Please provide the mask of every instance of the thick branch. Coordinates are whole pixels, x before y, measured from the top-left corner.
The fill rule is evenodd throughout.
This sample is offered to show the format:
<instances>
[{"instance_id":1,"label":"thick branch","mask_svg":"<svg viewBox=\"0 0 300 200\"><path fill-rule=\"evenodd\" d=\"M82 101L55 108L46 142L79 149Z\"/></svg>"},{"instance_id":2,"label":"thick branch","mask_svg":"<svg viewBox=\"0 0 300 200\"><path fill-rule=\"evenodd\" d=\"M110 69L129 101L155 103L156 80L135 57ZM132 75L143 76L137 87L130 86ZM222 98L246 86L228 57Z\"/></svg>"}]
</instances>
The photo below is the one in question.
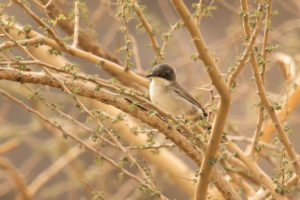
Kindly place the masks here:
<instances>
[{"instance_id":1,"label":"thick branch","mask_svg":"<svg viewBox=\"0 0 300 200\"><path fill-rule=\"evenodd\" d=\"M97 91L97 84L86 83L66 78L60 75L52 75L59 79L72 91L76 90L77 95L91 98L96 99L106 104L112 105L138 118L152 126L159 129L163 133L168 137L176 144L181 148L188 152L186 154L199 164L201 161L201 154L199 149L173 128L168 126L168 125L156 116L149 117L149 113L142 108L138 107L136 109L133 113L131 109L132 103L119 95L119 94L111 92L101 88L100 91ZM44 73L36 72L31 72L19 71L14 69L4 68L0 68L0 79L3 79L15 81L23 83L29 83L47 85L57 88L61 89L61 85L54 79Z\"/></svg>"},{"instance_id":2,"label":"thick branch","mask_svg":"<svg viewBox=\"0 0 300 200\"><path fill-rule=\"evenodd\" d=\"M66 78L61 75L52 75L59 79L72 91L76 90L76 94L80 96L88 97L113 106L135 117L145 123L157 129L162 133L169 139L173 141L176 145L184 151L187 156L188 156L199 166L201 165L202 157L201 150L174 128L169 126L166 122L162 121L159 117L155 116L150 116L149 112L142 107L137 106L134 111L131 110L132 102L116 93L113 93L102 88L99 91L96 84L74 80L70 78ZM46 85L61 89L61 85L54 79L44 73L36 72L27 72L9 68L0 68L0 79L4 79L24 83L29 83ZM229 183L225 180L223 176L217 169L213 169L212 179L215 183L217 187L222 193L225 199L239 199L233 197L237 196L234 190Z\"/></svg>"},{"instance_id":3,"label":"thick branch","mask_svg":"<svg viewBox=\"0 0 300 200\"><path fill-rule=\"evenodd\" d=\"M203 162L201 168L198 185L195 195L195 199L200 200L205 200L207 192L209 182L213 167L211 161L215 159L219 144L220 144L222 137L224 126L230 106L231 99L229 91L224 80L221 75L217 66L213 59L209 54L207 48L203 39L200 31L197 25L193 19L188 9L182 0L171 0L175 8L181 17L192 38L192 40L197 50L198 54L200 58L203 62L207 71L221 98L218 108L217 114L214 120L210 137L209 143L205 153ZM235 196L236 199L239 199L239 196Z\"/></svg>"}]
</instances>

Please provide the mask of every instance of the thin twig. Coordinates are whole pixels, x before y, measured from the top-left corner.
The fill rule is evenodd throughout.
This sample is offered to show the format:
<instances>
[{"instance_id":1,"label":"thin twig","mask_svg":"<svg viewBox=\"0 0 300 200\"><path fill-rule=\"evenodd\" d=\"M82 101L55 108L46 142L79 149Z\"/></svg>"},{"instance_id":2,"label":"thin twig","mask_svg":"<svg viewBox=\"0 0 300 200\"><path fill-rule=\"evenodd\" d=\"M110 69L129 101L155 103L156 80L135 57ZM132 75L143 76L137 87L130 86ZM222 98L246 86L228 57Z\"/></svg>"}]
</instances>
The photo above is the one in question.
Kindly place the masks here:
<instances>
[{"instance_id":1,"label":"thin twig","mask_svg":"<svg viewBox=\"0 0 300 200\"><path fill-rule=\"evenodd\" d=\"M75 17L74 22L74 33L72 47L75 48L76 48L78 43L79 29L79 20L80 16L79 11L79 1L77 0L75 2L74 9L74 13Z\"/></svg>"},{"instance_id":2,"label":"thin twig","mask_svg":"<svg viewBox=\"0 0 300 200\"><path fill-rule=\"evenodd\" d=\"M124 61L125 61L124 66L124 70L126 73L129 69L130 65L130 59L131 55L130 50L131 43L132 43L130 38L129 37L128 29L127 25L128 23L127 18L127 2L123 2L126 0L121 0L121 5L120 5L122 9L123 28L124 38L124 46L126 55L124 57Z\"/></svg>"},{"instance_id":3,"label":"thin twig","mask_svg":"<svg viewBox=\"0 0 300 200\"><path fill-rule=\"evenodd\" d=\"M259 168L259 167L251 157L247 157L234 143L230 142L227 145L226 143L227 148L233 153L235 153L240 160L248 167L256 178L258 180L267 187L273 196L275 198L278 200L284 200L285 198L284 196L276 192L276 188L272 181L264 171Z\"/></svg>"},{"instance_id":4,"label":"thin twig","mask_svg":"<svg viewBox=\"0 0 300 200\"><path fill-rule=\"evenodd\" d=\"M78 45L83 49L113 62L118 63L116 64L121 64L121 63L118 57L107 50L101 45L97 42L96 38L92 37L91 36L90 31L83 31L79 33L78 41ZM68 16L68 11L67 13L65 9L67 6L60 5L65 1L51 0L34 0L35 4L38 1L42 2L46 5L44 6L40 6L41 8L48 17L48 14L50 19L55 19L61 15ZM62 20L58 20L58 24L68 35L72 35L74 33L74 29L73 25L72 20L67 18L68 19ZM101 11L104 13L109 12L109 10L104 10L106 11ZM109 2L110 1L105 1L105 2ZM104 2L101 3L102 5ZM92 18L91 21L93 20Z\"/></svg>"},{"instance_id":5,"label":"thin twig","mask_svg":"<svg viewBox=\"0 0 300 200\"><path fill-rule=\"evenodd\" d=\"M268 61L266 59L268 51L267 50L268 42L269 38L269 34L271 27L271 23L272 5L272 0L268 0L267 7L266 19L265 19L264 36L263 41L262 56L263 62L261 71L261 75L263 83L265 82L266 62Z\"/></svg>"},{"instance_id":6,"label":"thin twig","mask_svg":"<svg viewBox=\"0 0 300 200\"><path fill-rule=\"evenodd\" d=\"M259 97L267 111L275 127L279 134L279 137L287 152L291 160L297 160L297 156L294 148L283 128L283 127L276 114L274 108L270 103L267 97L266 92L264 88L263 82L259 71L259 67L256 58L255 54L250 54L250 61L255 79ZM298 161L297 161L293 163L295 171L298 176L300 176L300 162ZM246 24L245 32L248 33L247 30L248 29L250 30L249 24ZM262 0L260 0L259 3L262 7L263 5ZM247 4L247 0L243 0L241 1Z\"/></svg>"},{"instance_id":7,"label":"thin twig","mask_svg":"<svg viewBox=\"0 0 300 200\"><path fill-rule=\"evenodd\" d=\"M262 50L262 54L263 64L261 70L261 74L262 82L264 85L265 78L266 66L267 46L269 37L270 21L272 9L272 0L268 0L268 7L266 15L264 33L263 46ZM259 138L261 135L261 131L264 118L264 107L262 102L260 100L259 105L259 117L258 117L256 129L254 134L253 141L250 147L250 150L249 155L251 155L253 156L258 142Z\"/></svg>"},{"instance_id":8,"label":"thin twig","mask_svg":"<svg viewBox=\"0 0 300 200\"><path fill-rule=\"evenodd\" d=\"M42 38L40 37L35 37L33 38L21 40L17 41L21 44L24 45L30 45L38 43L42 41ZM15 43L11 41L7 41L3 42L0 46L0 50L1 50L15 46L16 46L16 43ZM5 35L4 33L3 35Z\"/></svg>"},{"instance_id":9,"label":"thin twig","mask_svg":"<svg viewBox=\"0 0 300 200\"><path fill-rule=\"evenodd\" d=\"M90 185L87 180L83 180L83 181L89 189L90 190L96 195L93 197L93 200L96 200L97 198L94 197L97 196L98 198L98 199L103 200L105 200L104 196Z\"/></svg>"},{"instance_id":10,"label":"thin twig","mask_svg":"<svg viewBox=\"0 0 300 200\"><path fill-rule=\"evenodd\" d=\"M152 187L140 178L138 176L134 175L115 162L111 159L98 151L96 149L86 142L74 135L69 133L60 126L53 123L45 116L43 115L39 112L31 108L25 104L21 101L12 96L6 92L4 90L0 89L0 93L21 106L26 110L34 114L40 118L46 123L50 125L52 127L58 129L61 133L67 137L68 137L80 144L87 150L97 155L101 158L115 167L119 169L126 175L140 183L147 187L152 188ZM160 195L162 199L167 199L162 195Z\"/></svg>"},{"instance_id":11,"label":"thin twig","mask_svg":"<svg viewBox=\"0 0 300 200\"><path fill-rule=\"evenodd\" d=\"M94 133L94 131L82 123L77 120L73 117L67 114L62 111L57 107L52 104L48 103L45 99L40 97L41 96L36 95L32 89L33 88L27 87L38 99L40 101L45 105L51 109L55 111L62 116L67 119L70 120L76 124L83 129L91 133L93 136L98 138L107 144L108 144L113 147L117 148L117 145L116 145L101 135L97 134Z\"/></svg>"},{"instance_id":12,"label":"thin twig","mask_svg":"<svg viewBox=\"0 0 300 200\"><path fill-rule=\"evenodd\" d=\"M17 147L17 145L18 147L20 143L19 141L15 139L12 139L0 145L0 155L3 154L4 154Z\"/></svg>"},{"instance_id":13,"label":"thin twig","mask_svg":"<svg viewBox=\"0 0 300 200\"><path fill-rule=\"evenodd\" d=\"M156 36L154 34L153 29L151 25L148 21L146 17L139 6L136 0L131 0L134 1L134 5L135 11L138 17L146 31L151 41L152 47L154 51L158 63L160 63L162 60L162 58L160 53L159 46Z\"/></svg>"},{"instance_id":14,"label":"thin twig","mask_svg":"<svg viewBox=\"0 0 300 200\"><path fill-rule=\"evenodd\" d=\"M61 48L66 49L66 47L60 36L59 36L57 32L46 23L41 20L41 18L36 15L35 14L29 7L19 0L13 0L13 1L25 10L28 14L30 16L39 24L47 29L55 41L59 44Z\"/></svg>"},{"instance_id":15,"label":"thin twig","mask_svg":"<svg viewBox=\"0 0 300 200\"><path fill-rule=\"evenodd\" d=\"M256 39L260 29L260 26L262 22L263 11L260 4L259 5L257 9L259 11L259 15L258 13L255 24L255 28L252 33L252 35L250 30L249 28L249 32L246 33L248 38L250 38L250 41L247 47L244 51L238 65L237 65L232 73L229 78L228 81L227 85L231 88L232 87L234 82L238 76L243 67L244 67L248 57L249 57L250 52L253 50L253 47L256 41ZM244 13L243 20L244 26L247 27L246 24L247 22L248 24L248 16L247 11L245 7L242 7ZM242 6L244 5L243 3Z\"/></svg>"},{"instance_id":16,"label":"thin twig","mask_svg":"<svg viewBox=\"0 0 300 200\"><path fill-rule=\"evenodd\" d=\"M13 179L18 188L23 199L24 200L31 200L28 188L24 179L22 175L13 165L8 159L0 157L0 167L1 169L6 171L9 176ZM0 91L1 93L1 88Z\"/></svg>"},{"instance_id":17,"label":"thin twig","mask_svg":"<svg viewBox=\"0 0 300 200\"><path fill-rule=\"evenodd\" d=\"M153 149L168 148L175 147L175 145L173 144L161 144L163 145L151 146L135 146L127 147L127 149L132 150L144 150Z\"/></svg>"}]
</instances>

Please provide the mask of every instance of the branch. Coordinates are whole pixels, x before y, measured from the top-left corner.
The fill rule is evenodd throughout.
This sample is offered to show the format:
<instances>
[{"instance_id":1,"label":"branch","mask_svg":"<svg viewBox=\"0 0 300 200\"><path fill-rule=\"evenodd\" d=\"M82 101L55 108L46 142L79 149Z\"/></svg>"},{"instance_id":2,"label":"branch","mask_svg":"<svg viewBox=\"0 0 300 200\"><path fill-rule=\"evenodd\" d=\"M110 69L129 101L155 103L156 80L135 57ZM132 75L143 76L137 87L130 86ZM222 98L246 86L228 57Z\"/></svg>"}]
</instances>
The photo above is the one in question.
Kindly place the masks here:
<instances>
[{"instance_id":1,"label":"branch","mask_svg":"<svg viewBox=\"0 0 300 200\"><path fill-rule=\"evenodd\" d=\"M119 94L110 92L103 88L101 88L99 92L97 89L97 85L89 82L85 83L80 81L70 79L60 75L51 74L62 82L70 91L74 91L76 88L76 94L98 100L103 103L112 105L127 113L136 117L146 123L156 128L163 133L181 148L185 150L190 157L197 163L201 162L200 150L175 129L171 127L171 129L166 123L156 116L149 117L149 113L143 108L137 107L133 113L129 106L132 106L132 102L120 96ZM0 68L0 79L3 79L15 81L23 83L29 83L46 85L61 89L62 89L60 83L55 80L55 79L44 73L38 72L28 72L7 68Z\"/></svg>"},{"instance_id":2,"label":"branch","mask_svg":"<svg viewBox=\"0 0 300 200\"><path fill-rule=\"evenodd\" d=\"M260 184L261 184L265 185L273 196L275 198L278 200L284 200L285 198L284 196L276 192L276 188L273 183L272 181L264 171L259 168L254 159L250 159L252 158L246 156L234 143L230 142L226 145L231 152L237 154L237 156L250 170L253 174L255 176L256 180L259 180Z\"/></svg>"},{"instance_id":3,"label":"branch","mask_svg":"<svg viewBox=\"0 0 300 200\"><path fill-rule=\"evenodd\" d=\"M259 96L261 101L268 112L269 115L275 127L279 134L279 137L287 152L289 156L291 161L293 161L293 165L296 173L299 177L300 175L300 164L295 151L292 144L287 136L287 135L284 130L281 123L278 118L273 107L270 103L267 97L264 87L262 79L260 75L259 68L256 58L255 54L251 54L250 56L250 60L257 87ZM248 34L250 32L247 32L248 28L250 29L249 24L246 24L245 32ZM261 0L259 2L260 6L263 6L263 1ZM241 0L246 4L247 4L247 0ZM248 11L244 9L245 13L246 12Z\"/></svg>"},{"instance_id":4,"label":"branch","mask_svg":"<svg viewBox=\"0 0 300 200\"><path fill-rule=\"evenodd\" d=\"M230 89L238 76L243 67L244 67L250 52L252 51L258 34L260 29L260 26L262 22L263 10L259 8L257 9L259 12L259 13L256 19L255 26L255 28L252 33L250 32L246 34L250 34L246 36L249 37L250 37L250 41L241 58L239 61L239 63L234 70L230 76L227 84ZM246 11L243 11L246 13L244 17L243 16L244 24L247 23L248 19L248 17ZM250 35L251 33L251 37Z\"/></svg>"},{"instance_id":5,"label":"branch","mask_svg":"<svg viewBox=\"0 0 300 200\"><path fill-rule=\"evenodd\" d=\"M25 181L22 175L13 165L8 159L4 158L0 158L0 167L1 169L6 171L11 178L13 179L19 190L23 199L26 200L30 200L29 190L28 189Z\"/></svg>"},{"instance_id":6,"label":"branch","mask_svg":"<svg viewBox=\"0 0 300 200\"><path fill-rule=\"evenodd\" d=\"M124 70L125 72L129 71L129 68L131 64L130 61L130 54L131 56L130 49L130 45L132 44L131 39L129 36L128 26L127 11L127 2L123 2L125 1L123 0L120 1L120 6L122 10L122 14L121 15L123 22L123 27L122 31L124 35L124 46L125 50L124 50L126 55L123 56L125 62L124 65Z\"/></svg>"},{"instance_id":7,"label":"branch","mask_svg":"<svg viewBox=\"0 0 300 200\"><path fill-rule=\"evenodd\" d=\"M101 135L97 134L90 128L85 125L73 117L68 114L65 113L58 108L59 107L54 106L45 100L45 98L41 98L40 96L36 94L34 90L31 89L33 88L27 87L37 99L45 105L52 110L56 111L59 115L71 121L75 124L76 124L84 130L89 132L92 136L99 138L100 140L113 147L118 148L115 144Z\"/></svg>"},{"instance_id":8,"label":"branch","mask_svg":"<svg viewBox=\"0 0 300 200\"><path fill-rule=\"evenodd\" d=\"M157 40L153 32L153 29L151 25L147 20L146 17L141 10L136 0L131 0L135 2L134 3L135 11L138 17L146 31L151 41L152 46L158 63L162 61L162 55L160 54L159 45Z\"/></svg>"},{"instance_id":9,"label":"branch","mask_svg":"<svg viewBox=\"0 0 300 200\"><path fill-rule=\"evenodd\" d=\"M268 0L268 7L266 15L264 31L264 36L263 43L262 54L263 64L261 70L261 74L263 85L265 80L266 65L267 47L269 36L269 31L270 21L272 9L272 0ZM251 144L250 148L249 155L254 155L255 149L257 145L261 132L263 122L264 114L264 109L263 104L260 100L259 105L259 115L255 132L253 139L253 141Z\"/></svg>"},{"instance_id":10,"label":"branch","mask_svg":"<svg viewBox=\"0 0 300 200\"><path fill-rule=\"evenodd\" d=\"M121 64L120 60L114 55L108 51L103 48L94 38L91 38L90 33L86 31L84 31L79 35L78 42L80 47L86 51L91 52L96 55L104 58L118 64ZM61 14L65 15L63 16L68 16L68 14L61 6L58 1L54 0L51 1L47 0L38 0L45 4L48 4L44 6L44 7L49 14L52 19L55 19ZM58 24L68 35L72 35L74 30L71 20L65 19L67 20L60 20L59 19Z\"/></svg>"},{"instance_id":11,"label":"branch","mask_svg":"<svg viewBox=\"0 0 300 200\"><path fill-rule=\"evenodd\" d=\"M68 164L81 155L84 151L85 150L79 147L73 147L73 148L67 151L64 155L59 158L46 169L39 174L29 185L28 188L29 194L31 198L35 196L35 195L40 189L45 184L59 172ZM92 145L91 142L90 145Z\"/></svg>"},{"instance_id":12,"label":"branch","mask_svg":"<svg viewBox=\"0 0 300 200\"><path fill-rule=\"evenodd\" d=\"M222 77L220 72L211 56L209 54L206 46L203 39L200 31L197 25L193 19L188 9L182 0L171 0L173 5L181 17L183 21L191 36L193 42L198 52L199 57L203 62L212 82L216 88L221 97L216 116L214 120L210 137L201 167L199 179L197 189L195 193L195 199L200 200L206 200L207 190L208 186L212 172L213 166L210 162L215 159L219 144L220 144L222 137L224 126L230 106L231 99L229 91L223 78ZM238 195L230 198L241 199Z\"/></svg>"},{"instance_id":13,"label":"branch","mask_svg":"<svg viewBox=\"0 0 300 200\"><path fill-rule=\"evenodd\" d=\"M66 49L62 49L55 41L47 37L46 37L39 33L32 30L28 33L25 33L23 27L15 24L14 26L7 27L10 35L15 38L21 38L19 37L28 38L32 38L39 37L40 41L53 48L58 50L63 51L68 54L73 55L101 66L105 70L111 75L127 86L131 86L140 90L143 90L149 86L149 81L142 77L131 71L125 72L123 67L115 63L90 53L73 47L65 44Z\"/></svg>"},{"instance_id":14,"label":"branch","mask_svg":"<svg viewBox=\"0 0 300 200\"><path fill-rule=\"evenodd\" d=\"M269 37L269 35L271 23L270 18L271 20L272 8L272 0L268 0L267 9L266 17L265 21L264 34L263 43L262 56L263 62L261 72L262 81L264 82L265 81L266 63L267 49Z\"/></svg>"},{"instance_id":15,"label":"branch","mask_svg":"<svg viewBox=\"0 0 300 200\"><path fill-rule=\"evenodd\" d=\"M26 39L18 41L20 44L25 45L30 45L35 44L41 41L41 38L40 37L36 37L34 38ZM11 41L7 41L3 42L0 46L0 50L4 50L4 49L12 47L16 45L16 43Z\"/></svg>"},{"instance_id":16,"label":"branch","mask_svg":"<svg viewBox=\"0 0 300 200\"><path fill-rule=\"evenodd\" d=\"M59 125L53 123L45 116L36 110L33 109L14 97L4 91L4 90L0 89L0 93L2 94L11 100L15 102L24 108L25 110L34 114L52 127L60 131L65 137L69 137L70 138L76 142L81 145L87 150L93 153L101 158L113 166L117 168L123 172L124 174L143 185L143 186L157 192L157 188L153 188L153 186L143 179L135 175L124 168L113 160L96 149L87 142L82 140L78 137L72 134L71 134L65 130ZM156 195L162 200L166 200L168 198L165 198L160 192ZM54 81L52 77L48 77ZM57 80L59 86L61 85Z\"/></svg>"},{"instance_id":17,"label":"branch","mask_svg":"<svg viewBox=\"0 0 300 200\"><path fill-rule=\"evenodd\" d=\"M62 82L68 87L70 91L76 90L76 94L82 96L88 97L113 106L135 117L145 123L157 129L162 133L169 139L173 141L176 145L184 151L187 156L188 156L199 166L201 165L202 157L200 149L196 146L189 140L182 135L186 132L181 133L177 131L176 128L172 127L167 123L163 121L157 116L150 116L149 112L142 107L137 106L133 113L131 108L132 106L132 102L116 93L113 93L101 87L98 92L97 85L89 82L84 82L66 78L62 75L58 75L52 74ZM0 68L0 79L4 79L24 83L30 83L37 84L46 85L61 89L61 85L54 79L48 75L44 73L36 72L30 72L20 71L15 69L5 68ZM217 187L222 193L226 199L238 199L233 197L237 196L237 195L231 185L226 181L221 173L217 169L213 169L212 179L215 183Z\"/></svg>"},{"instance_id":18,"label":"branch","mask_svg":"<svg viewBox=\"0 0 300 200\"><path fill-rule=\"evenodd\" d=\"M19 141L15 139L12 139L0 145L0 155L8 152L18 146L19 146L20 142Z\"/></svg>"},{"instance_id":19,"label":"branch","mask_svg":"<svg viewBox=\"0 0 300 200\"><path fill-rule=\"evenodd\" d=\"M221 163L223 167L236 185L237 189L242 189L245 193L247 197L252 196L255 192L253 188L242 178L236 173L234 171L228 161L222 160Z\"/></svg>"},{"instance_id":20,"label":"branch","mask_svg":"<svg viewBox=\"0 0 300 200\"><path fill-rule=\"evenodd\" d=\"M66 49L65 45L58 33L45 22L41 20L41 18L36 15L35 14L28 6L29 5L25 5L22 1L18 0L13 0L16 4L20 6L20 7L40 25L46 28L47 30L53 38L59 45L62 49Z\"/></svg>"},{"instance_id":21,"label":"branch","mask_svg":"<svg viewBox=\"0 0 300 200\"><path fill-rule=\"evenodd\" d=\"M298 106L300 102L300 86L299 88L300 80L300 75L292 74L293 79L288 82L292 83L293 81L296 86L296 88L291 87L290 91L289 92L287 101L280 111L277 114L278 117L281 123L285 122L288 119ZM294 68L296 68L295 64L291 57L288 56L284 54L279 53L274 56L274 59L278 61L280 65L281 68L283 64L286 72L288 72L285 74L290 74L290 71L287 69L292 68L289 70L294 71ZM261 139L265 142L269 142L273 136L276 129L275 129L274 125L271 120L268 120L265 127L264 126L263 134Z\"/></svg>"},{"instance_id":22,"label":"branch","mask_svg":"<svg viewBox=\"0 0 300 200\"><path fill-rule=\"evenodd\" d=\"M146 173L138 163L133 157L130 153L109 130L105 127L103 125L97 117L89 111L87 107L80 101L78 97L71 92L62 81L52 74L47 68L43 68L46 73L52 78L56 80L60 85L64 92L68 93L75 101L85 113L95 121L99 127L103 127L104 132L108 135L117 146L120 149L128 156L129 160L134 164L144 177L143 177L148 183L154 187L155 187L153 181L148 179L148 177Z\"/></svg>"},{"instance_id":23,"label":"branch","mask_svg":"<svg viewBox=\"0 0 300 200\"><path fill-rule=\"evenodd\" d=\"M74 31L73 42L72 47L75 48L76 48L78 43L79 27L79 20L80 16L79 11L79 1L75 1L74 10L75 19L74 20Z\"/></svg>"},{"instance_id":24,"label":"branch","mask_svg":"<svg viewBox=\"0 0 300 200\"><path fill-rule=\"evenodd\" d=\"M195 176L193 172L188 167L187 163L171 152L165 149L160 149L158 154L154 154L151 150L144 150L139 151L140 154L159 169L165 173L169 174L169 176L172 180L174 184L176 184L186 192L189 196L193 195L195 187L193 180ZM132 134L132 128L139 126L135 119L127 118L126 121L119 121L108 125L113 127L114 130L120 134L123 140L132 145L140 146L146 144L147 136L143 134ZM93 101L96 107L110 114L115 116L119 115L120 111L115 108L105 104ZM219 191L212 187L209 187L209 195L219 200L224 199L222 195Z\"/></svg>"}]
</instances>

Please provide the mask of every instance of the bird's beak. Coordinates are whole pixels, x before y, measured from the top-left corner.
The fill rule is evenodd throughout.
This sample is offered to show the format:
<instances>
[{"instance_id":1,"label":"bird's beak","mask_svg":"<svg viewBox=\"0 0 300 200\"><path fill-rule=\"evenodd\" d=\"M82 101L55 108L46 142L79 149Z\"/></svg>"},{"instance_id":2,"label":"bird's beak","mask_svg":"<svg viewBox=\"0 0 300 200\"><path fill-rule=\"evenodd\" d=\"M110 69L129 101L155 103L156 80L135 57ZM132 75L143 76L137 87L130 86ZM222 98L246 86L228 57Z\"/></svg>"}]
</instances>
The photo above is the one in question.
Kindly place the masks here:
<instances>
[{"instance_id":1,"label":"bird's beak","mask_svg":"<svg viewBox=\"0 0 300 200\"><path fill-rule=\"evenodd\" d=\"M145 76L148 78L156 76L155 75L151 73Z\"/></svg>"}]
</instances>

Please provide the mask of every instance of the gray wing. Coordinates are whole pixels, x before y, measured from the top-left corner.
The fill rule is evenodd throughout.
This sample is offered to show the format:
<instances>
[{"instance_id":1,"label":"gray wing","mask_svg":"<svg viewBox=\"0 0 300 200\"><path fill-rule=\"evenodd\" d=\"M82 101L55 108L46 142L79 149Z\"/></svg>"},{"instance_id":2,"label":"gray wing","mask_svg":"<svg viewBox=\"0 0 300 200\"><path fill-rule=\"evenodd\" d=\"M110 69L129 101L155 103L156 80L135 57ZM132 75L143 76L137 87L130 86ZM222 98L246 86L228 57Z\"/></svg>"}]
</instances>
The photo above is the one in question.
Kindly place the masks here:
<instances>
[{"instance_id":1,"label":"gray wing","mask_svg":"<svg viewBox=\"0 0 300 200\"><path fill-rule=\"evenodd\" d=\"M172 89L174 91L180 96L183 98L184 98L190 102L195 105L202 110L204 117L208 116L207 115L207 114L204 109L201 105L195 98L190 95L188 91L175 81L176 82L173 82L170 86Z\"/></svg>"}]
</instances>

